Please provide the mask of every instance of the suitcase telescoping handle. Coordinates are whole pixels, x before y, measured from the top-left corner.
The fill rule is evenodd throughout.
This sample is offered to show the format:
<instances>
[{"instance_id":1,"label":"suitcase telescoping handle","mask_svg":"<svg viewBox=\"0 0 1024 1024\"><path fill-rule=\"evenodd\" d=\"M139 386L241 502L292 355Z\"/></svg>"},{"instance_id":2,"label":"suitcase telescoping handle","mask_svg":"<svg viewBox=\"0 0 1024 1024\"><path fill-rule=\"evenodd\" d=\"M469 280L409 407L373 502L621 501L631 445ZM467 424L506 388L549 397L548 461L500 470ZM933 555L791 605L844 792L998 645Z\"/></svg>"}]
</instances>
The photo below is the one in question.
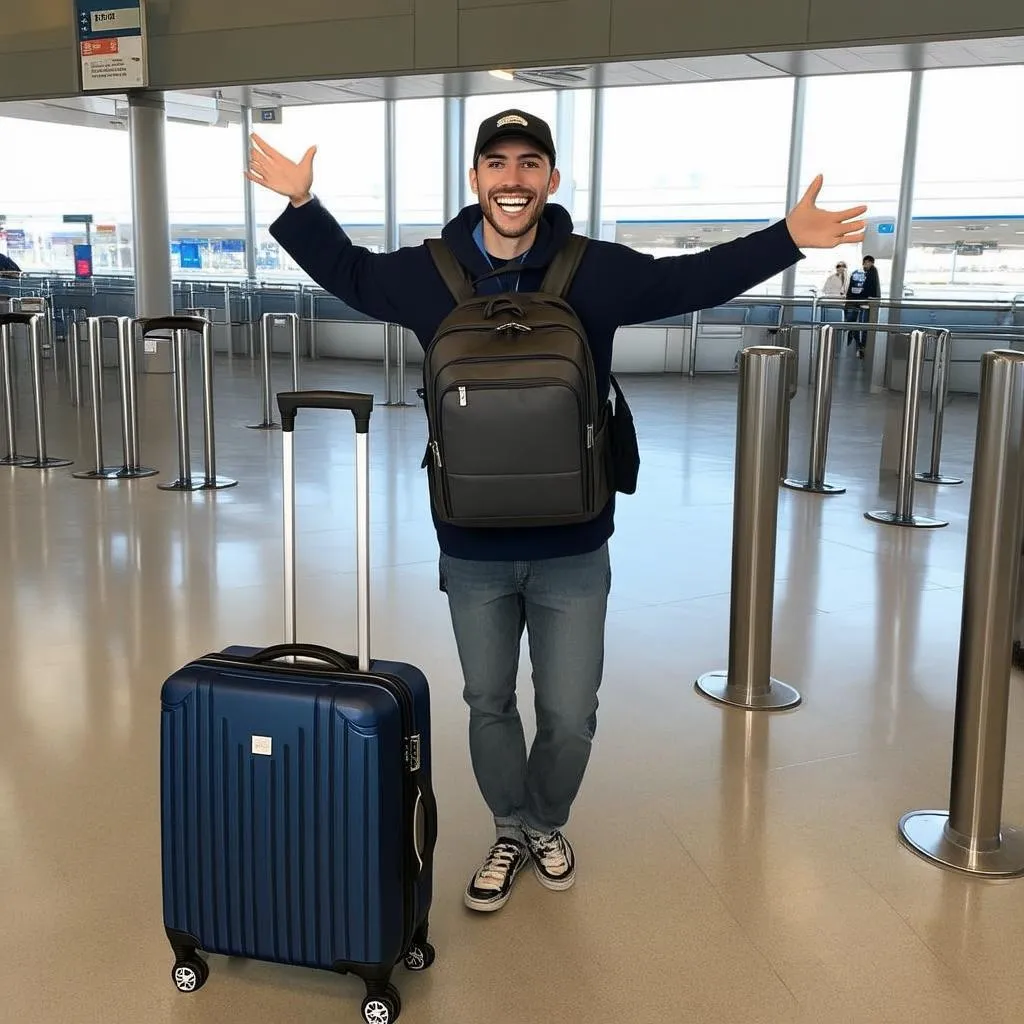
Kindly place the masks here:
<instances>
[{"instance_id":1,"label":"suitcase telescoping handle","mask_svg":"<svg viewBox=\"0 0 1024 1024\"><path fill-rule=\"evenodd\" d=\"M278 393L277 400L282 422L283 446L285 560L284 573L286 607L285 626L286 644L296 643L297 607L295 576L296 552L294 446L294 426L297 410L304 408L350 411L355 419L357 457L356 462L356 505L358 645L357 650L359 671L368 672L370 663L369 580L369 477L368 438L369 422L373 406L373 395L323 390Z\"/></svg>"}]
</instances>

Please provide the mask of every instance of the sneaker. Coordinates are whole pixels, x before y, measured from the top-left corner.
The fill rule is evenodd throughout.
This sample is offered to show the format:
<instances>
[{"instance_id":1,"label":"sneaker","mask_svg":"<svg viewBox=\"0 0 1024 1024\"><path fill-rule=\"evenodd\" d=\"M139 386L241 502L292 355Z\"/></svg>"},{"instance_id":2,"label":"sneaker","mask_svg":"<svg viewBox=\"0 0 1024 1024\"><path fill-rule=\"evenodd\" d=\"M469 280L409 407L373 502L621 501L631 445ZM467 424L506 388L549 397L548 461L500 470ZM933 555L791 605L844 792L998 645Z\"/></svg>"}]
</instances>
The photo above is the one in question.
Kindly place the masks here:
<instances>
[{"instance_id":1,"label":"sneaker","mask_svg":"<svg viewBox=\"0 0 1024 1024\"><path fill-rule=\"evenodd\" d=\"M466 907L478 911L486 912L500 910L509 899L515 878L527 861L527 852L519 842L508 838L499 838L491 848L485 860L468 884L465 894Z\"/></svg>"},{"instance_id":2,"label":"sneaker","mask_svg":"<svg viewBox=\"0 0 1024 1024\"><path fill-rule=\"evenodd\" d=\"M536 876L543 886L551 890L562 891L569 889L575 882L575 856L572 846L559 830L548 834L524 827L524 833L533 862Z\"/></svg>"}]
</instances>

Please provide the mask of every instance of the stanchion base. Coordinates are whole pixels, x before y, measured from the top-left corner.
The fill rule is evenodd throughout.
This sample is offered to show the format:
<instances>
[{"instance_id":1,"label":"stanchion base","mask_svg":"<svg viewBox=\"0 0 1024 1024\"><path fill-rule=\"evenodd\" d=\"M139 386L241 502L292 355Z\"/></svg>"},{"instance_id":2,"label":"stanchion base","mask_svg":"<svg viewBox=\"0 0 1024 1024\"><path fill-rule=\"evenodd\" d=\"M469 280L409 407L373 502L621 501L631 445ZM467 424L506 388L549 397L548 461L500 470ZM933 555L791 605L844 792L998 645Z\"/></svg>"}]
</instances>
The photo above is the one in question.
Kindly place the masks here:
<instances>
[{"instance_id":1,"label":"stanchion base","mask_svg":"<svg viewBox=\"0 0 1024 1024\"><path fill-rule=\"evenodd\" d=\"M398 401L387 401L381 404L385 407L404 407L411 408L415 406L415 403L411 403L404 400Z\"/></svg>"},{"instance_id":2,"label":"stanchion base","mask_svg":"<svg viewBox=\"0 0 1024 1024\"><path fill-rule=\"evenodd\" d=\"M122 467L106 467L100 470L84 471L72 474L73 478L80 479L109 480L142 478L156 475L158 470L145 467L132 468Z\"/></svg>"},{"instance_id":3,"label":"stanchion base","mask_svg":"<svg viewBox=\"0 0 1024 1024\"><path fill-rule=\"evenodd\" d=\"M1024 831L1013 827L1001 828L1001 844L996 850L984 851L972 850L956 842L947 829L949 813L938 811L918 811L904 814L899 821L899 838L910 850L928 861L959 872L993 878L1010 878L1024 876Z\"/></svg>"},{"instance_id":4,"label":"stanchion base","mask_svg":"<svg viewBox=\"0 0 1024 1024\"><path fill-rule=\"evenodd\" d=\"M810 482L787 478L782 481L782 485L789 489L821 494L841 494L846 492L846 488L825 483L819 485L815 485Z\"/></svg>"},{"instance_id":5,"label":"stanchion base","mask_svg":"<svg viewBox=\"0 0 1024 1024\"><path fill-rule=\"evenodd\" d=\"M256 424L248 424L246 429L263 430L277 430L281 429L281 424L273 421Z\"/></svg>"},{"instance_id":6,"label":"stanchion base","mask_svg":"<svg viewBox=\"0 0 1024 1024\"><path fill-rule=\"evenodd\" d=\"M916 528L941 528L949 525L947 521L912 514L905 517L897 517L896 512L882 511L873 511L864 513L865 518L871 521L887 525Z\"/></svg>"},{"instance_id":7,"label":"stanchion base","mask_svg":"<svg viewBox=\"0 0 1024 1024\"><path fill-rule=\"evenodd\" d=\"M33 460L28 456L15 456L6 457L0 458L0 465L15 466L22 466Z\"/></svg>"},{"instance_id":8,"label":"stanchion base","mask_svg":"<svg viewBox=\"0 0 1024 1024\"><path fill-rule=\"evenodd\" d=\"M218 475L213 481L207 482L205 475L193 475L189 480L179 478L173 481L156 485L158 489L165 490L196 491L196 490L229 488L237 485L238 481Z\"/></svg>"},{"instance_id":9,"label":"stanchion base","mask_svg":"<svg viewBox=\"0 0 1024 1024\"><path fill-rule=\"evenodd\" d=\"M914 475L916 481L935 484L941 484L956 485L964 483L964 479L951 477L940 474L934 475L930 473L919 473Z\"/></svg>"},{"instance_id":10,"label":"stanchion base","mask_svg":"<svg viewBox=\"0 0 1024 1024\"><path fill-rule=\"evenodd\" d=\"M769 693L756 695L748 701L744 692L739 687L734 691L729 688L727 672L723 670L703 674L694 684L697 691L712 700L733 707L755 710L783 710L795 707L801 703L802 697L796 689L774 678L769 679Z\"/></svg>"},{"instance_id":11,"label":"stanchion base","mask_svg":"<svg viewBox=\"0 0 1024 1024\"><path fill-rule=\"evenodd\" d=\"M19 468L41 469L42 470L67 466L74 464L72 460L49 457L44 459L31 458L27 461L16 463Z\"/></svg>"}]
</instances>

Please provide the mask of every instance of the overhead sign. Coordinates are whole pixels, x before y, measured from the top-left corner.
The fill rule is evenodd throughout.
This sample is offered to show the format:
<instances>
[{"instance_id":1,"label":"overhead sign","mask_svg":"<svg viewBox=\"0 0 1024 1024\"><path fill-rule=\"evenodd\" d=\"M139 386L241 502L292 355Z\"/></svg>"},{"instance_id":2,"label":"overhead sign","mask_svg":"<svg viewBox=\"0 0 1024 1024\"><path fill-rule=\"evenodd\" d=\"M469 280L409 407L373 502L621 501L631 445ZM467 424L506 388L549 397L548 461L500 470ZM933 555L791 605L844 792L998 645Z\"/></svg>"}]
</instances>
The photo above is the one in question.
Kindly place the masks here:
<instances>
[{"instance_id":1,"label":"overhead sign","mask_svg":"<svg viewBox=\"0 0 1024 1024\"><path fill-rule=\"evenodd\" d=\"M149 82L145 0L75 0L77 42L80 66L82 90L110 92L147 87Z\"/></svg>"},{"instance_id":2,"label":"overhead sign","mask_svg":"<svg viewBox=\"0 0 1024 1024\"><path fill-rule=\"evenodd\" d=\"M71 223L90 224L93 222L93 218L91 214L65 214L63 217L63 223L67 224Z\"/></svg>"}]
</instances>

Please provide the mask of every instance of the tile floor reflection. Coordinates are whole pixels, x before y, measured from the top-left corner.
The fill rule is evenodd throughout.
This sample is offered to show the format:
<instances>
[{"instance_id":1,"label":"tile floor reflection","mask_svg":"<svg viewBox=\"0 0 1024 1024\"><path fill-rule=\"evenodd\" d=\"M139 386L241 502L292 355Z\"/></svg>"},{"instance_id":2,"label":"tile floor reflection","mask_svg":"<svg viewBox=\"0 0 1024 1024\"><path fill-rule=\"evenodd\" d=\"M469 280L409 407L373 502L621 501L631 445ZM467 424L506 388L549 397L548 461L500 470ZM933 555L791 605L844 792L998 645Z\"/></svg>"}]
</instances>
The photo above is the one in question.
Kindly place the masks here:
<instances>
[{"instance_id":1,"label":"tile floor reflection","mask_svg":"<svg viewBox=\"0 0 1024 1024\"><path fill-rule=\"evenodd\" d=\"M431 973L399 977L408 1024L577 1020L601 1024L645 1020L758 1024L1014 1022L1024 1006L1024 881L988 885L930 867L897 845L895 823L905 809L946 806L969 488L917 486L918 511L950 519L940 532L905 531L867 523L862 512L894 501L894 483L877 475L885 397L866 394L862 368L841 354L828 471L849 490L828 499L780 491L773 671L803 693L803 706L778 716L727 711L695 695L694 678L725 665L728 641L735 379L627 378L645 455L639 494L620 500L605 680L594 760L570 828L580 859L580 882L569 894L550 894L526 875L502 914L475 918L461 907L461 890L489 838L489 822L470 775L457 658L441 593L421 462L425 430L419 407L377 409L372 430L374 650L422 665L433 683L435 772L442 820L433 926L439 958ZM161 923L158 827L158 695L163 678L184 661L223 645L273 643L281 636L280 433L244 429L258 413L257 367L245 358L219 359L216 372L217 469L240 480L232 490L186 495L156 490L176 468L169 376L141 377L143 461L162 470L159 478L117 484L75 480L68 471L0 470L0 648L4 656L0 702L0 979L5 1020L34 1024L200 1024L257 1020L322 1022L358 1019L360 984L316 972L214 958L211 981L193 998L175 992ZM355 640L351 424L320 413L298 419L300 634L348 650ZM84 467L91 459L90 409L72 409L48 369L48 446ZM1024 824L1024 702L1014 677L1004 818ZM970 476L977 403L955 397L947 412L944 469ZM305 385L382 391L380 367L324 361L303 365ZM805 465L807 397L803 388L793 410L792 468ZM115 373L107 371L107 460L118 452ZM32 423L23 379L20 437L28 447Z\"/></svg>"}]
</instances>

